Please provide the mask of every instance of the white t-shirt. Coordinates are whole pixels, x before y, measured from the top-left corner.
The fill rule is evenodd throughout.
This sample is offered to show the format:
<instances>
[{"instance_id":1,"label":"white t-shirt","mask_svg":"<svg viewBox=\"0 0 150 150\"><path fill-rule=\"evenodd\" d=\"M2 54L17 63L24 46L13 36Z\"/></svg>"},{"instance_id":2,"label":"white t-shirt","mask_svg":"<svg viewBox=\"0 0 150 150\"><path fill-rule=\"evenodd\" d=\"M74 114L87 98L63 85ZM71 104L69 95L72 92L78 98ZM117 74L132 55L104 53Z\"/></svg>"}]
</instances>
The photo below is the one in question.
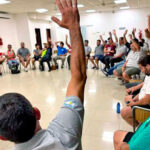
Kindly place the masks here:
<instances>
[{"instance_id":1,"label":"white t-shirt","mask_svg":"<svg viewBox=\"0 0 150 150\"><path fill-rule=\"evenodd\" d=\"M126 60L129 61L127 63L127 67L132 67L139 68L138 63L140 56L141 52L140 51L136 52L135 52L131 50L129 54L128 55Z\"/></svg>"},{"instance_id":2,"label":"white t-shirt","mask_svg":"<svg viewBox=\"0 0 150 150\"><path fill-rule=\"evenodd\" d=\"M150 76L146 76L144 82L143 86L139 94L139 99L140 101L143 97L144 98L145 95L150 94Z\"/></svg>"}]
</instances>

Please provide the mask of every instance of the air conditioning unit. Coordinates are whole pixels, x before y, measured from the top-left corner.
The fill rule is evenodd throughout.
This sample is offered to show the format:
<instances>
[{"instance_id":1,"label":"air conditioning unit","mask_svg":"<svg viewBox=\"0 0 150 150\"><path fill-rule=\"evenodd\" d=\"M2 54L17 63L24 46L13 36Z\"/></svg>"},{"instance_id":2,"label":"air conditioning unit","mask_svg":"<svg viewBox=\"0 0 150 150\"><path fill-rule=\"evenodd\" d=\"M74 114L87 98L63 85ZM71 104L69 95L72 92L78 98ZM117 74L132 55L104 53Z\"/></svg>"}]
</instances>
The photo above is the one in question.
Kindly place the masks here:
<instances>
[{"instance_id":1,"label":"air conditioning unit","mask_svg":"<svg viewBox=\"0 0 150 150\"><path fill-rule=\"evenodd\" d=\"M0 19L11 19L11 15L10 14L6 12L1 12L0 10Z\"/></svg>"}]
</instances>

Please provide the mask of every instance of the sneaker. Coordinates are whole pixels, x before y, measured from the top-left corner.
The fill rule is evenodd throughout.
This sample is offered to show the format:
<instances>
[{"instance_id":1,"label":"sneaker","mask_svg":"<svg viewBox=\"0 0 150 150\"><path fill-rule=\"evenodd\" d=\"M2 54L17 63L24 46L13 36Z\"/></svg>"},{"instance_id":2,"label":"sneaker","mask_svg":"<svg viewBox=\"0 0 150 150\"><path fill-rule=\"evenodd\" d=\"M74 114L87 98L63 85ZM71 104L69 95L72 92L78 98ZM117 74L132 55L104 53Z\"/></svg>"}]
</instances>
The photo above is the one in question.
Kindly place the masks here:
<instances>
[{"instance_id":1,"label":"sneaker","mask_svg":"<svg viewBox=\"0 0 150 150\"><path fill-rule=\"evenodd\" d=\"M32 70L36 70L36 68L37 67L33 66Z\"/></svg>"},{"instance_id":2,"label":"sneaker","mask_svg":"<svg viewBox=\"0 0 150 150\"><path fill-rule=\"evenodd\" d=\"M28 69L26 68L23 69L25 70L23 71L28 72Z\"/></svg>"},{"instance_id":3,"label":"sneaker","mask_svg":"<svg viewBox=\"0 0 150 150\"><path fill-rule=\"evenodd\" d=\"M99 70L99 67L94 68L97 70Z\"/></svg>"},{"instance_id":4,"label":"sneaker","mask_svg":"<svg viewBox=\"0 0 150 150\"><path fill-rule=\"evenodd\" d=\"M2 73L0 73L0 76L2 76Z\"/></svg>"},{"instance_id":5,"label":"sneaker","mask_svg":"<svg viewBox=\"0 0 150 150\"><path fill-rule=\"evenodd\" d=\"M102 73L107 77L110 75L103 69L101 69Z\"/></svg>"}]
</instances>

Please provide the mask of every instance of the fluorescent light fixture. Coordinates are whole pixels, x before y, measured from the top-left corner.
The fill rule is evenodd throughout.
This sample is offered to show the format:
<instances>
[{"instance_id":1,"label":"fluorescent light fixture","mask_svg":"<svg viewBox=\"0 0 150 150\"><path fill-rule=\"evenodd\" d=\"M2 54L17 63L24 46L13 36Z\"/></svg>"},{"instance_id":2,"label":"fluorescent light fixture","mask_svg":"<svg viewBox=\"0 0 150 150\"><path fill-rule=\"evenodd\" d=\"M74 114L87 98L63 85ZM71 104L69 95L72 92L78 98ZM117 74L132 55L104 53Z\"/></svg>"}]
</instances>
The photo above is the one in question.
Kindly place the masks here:
<instances>
[{"instance_id":1,"label":"fluorescent light fixture","mask_svg":"<svg viewBox=\"0 0 150 150\"><path fill-rule=\"evenodd\" d=\"M40 13L44 13L48 11L47 9L41 8L40 9L36 9L36 12Z\"/></svg>"},{"instance_id":2,"label":"fluorescent light fixture","mask_svg":"<svg viewBox=\"0 0 150 150\"><path fill-rule=\"evenodd\" d=\"M78 8L81 8L86 7L82 4L78 4Z\"/></svg>"},{"instance_id":3,"label":"fluorescent light fixture","mask_svg":"<svg viewBox=\"0 0 150 150\"><path fill-rule=\"evenodd\" d=\"M96 10L86 10L87 13L92 13L96 12Z\"/></svg>"},{"instance_id":4,"label":"fluorescent light fixture","mask_svg":"<svg viewBox=\"0 0 150 150\"><path fill-rule=\"evenodd\" d=\"M114 2L117 4L127 3L127 0L115 0Z\"/></svg>"},{"instance_id":5,"label":"fluorescent light fixture","mask_svg":"<svg viewBox=\"0 0 150 150\"><path fill-rule=\"evenodd\" d=\"M11 1L4 0L0 0L0 5L5 4L11 3L9 2Z\"/></svg>"},{"instance_id":6,"label":"fluorescent light fixture","mask_svg":"<svg viewBox=\"0 0 150 150\"><path fill-rule=\"evenodd\" d=\"M129 9L131 7L128 6L126 7L120 7L121 10L125 9Z\"/></svg>"}]
</instances>

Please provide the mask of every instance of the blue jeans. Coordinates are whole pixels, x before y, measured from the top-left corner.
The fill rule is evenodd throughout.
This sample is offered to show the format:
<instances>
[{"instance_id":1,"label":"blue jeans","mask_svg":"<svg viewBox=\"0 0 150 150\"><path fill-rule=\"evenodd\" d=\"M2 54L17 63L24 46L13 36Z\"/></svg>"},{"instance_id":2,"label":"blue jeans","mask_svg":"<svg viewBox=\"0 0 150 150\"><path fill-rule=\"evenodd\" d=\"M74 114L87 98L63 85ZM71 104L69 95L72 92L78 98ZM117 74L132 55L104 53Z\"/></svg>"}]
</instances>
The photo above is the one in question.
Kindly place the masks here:
<instances>
[{"instance_id":1,"label":"blue jeans","mask_svg":"<svg viewBox=\"0 0 150 150\"><path fill-rule=\"evenodd\" d=\"M92 57L94 58L92 59L99 58L97 59L101 61L104 57L103 55L96 55Z\"/></svg>"},{"instance_id":2,"label":"blue jeans","mask_svg":"<svg viewBox=\"0 0 150 150\"><path fill-rule=\"evenodd\" d=\"M113 71L117 69L118 68L122 67L124 65L125 61L124 59L123 61L122 61L114 66L115 67L110 68L108 72L109 75L113 75Z\"/></svg>"},{"instance_id":3,"label":"blue jeans","mask_svg":"<svg viewBox=\"0 0 150 150\"><path fill-rule=\"evenodd\" d=\"M8 63L9 68L11 69L11 65L14 64L20 65L19 64L17 60L9 60Z\"/></svg>"}]
</instances>

